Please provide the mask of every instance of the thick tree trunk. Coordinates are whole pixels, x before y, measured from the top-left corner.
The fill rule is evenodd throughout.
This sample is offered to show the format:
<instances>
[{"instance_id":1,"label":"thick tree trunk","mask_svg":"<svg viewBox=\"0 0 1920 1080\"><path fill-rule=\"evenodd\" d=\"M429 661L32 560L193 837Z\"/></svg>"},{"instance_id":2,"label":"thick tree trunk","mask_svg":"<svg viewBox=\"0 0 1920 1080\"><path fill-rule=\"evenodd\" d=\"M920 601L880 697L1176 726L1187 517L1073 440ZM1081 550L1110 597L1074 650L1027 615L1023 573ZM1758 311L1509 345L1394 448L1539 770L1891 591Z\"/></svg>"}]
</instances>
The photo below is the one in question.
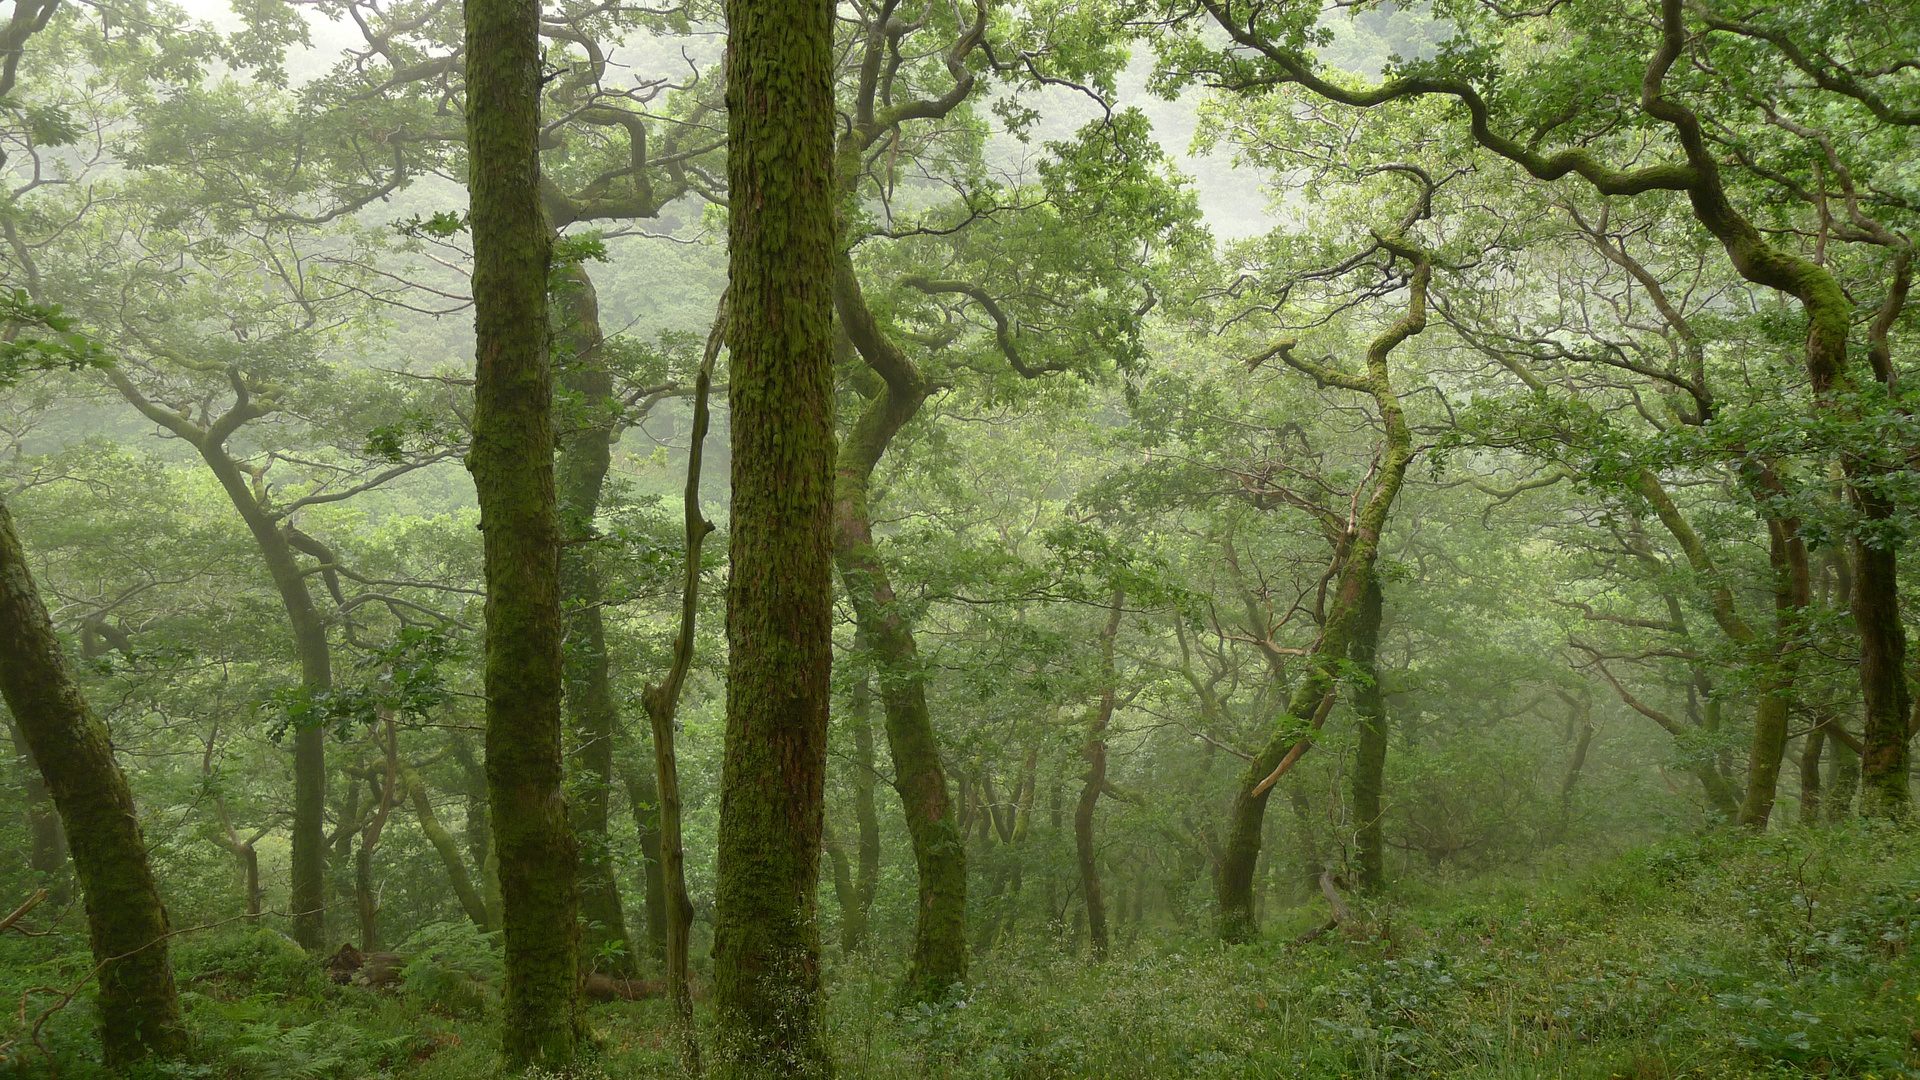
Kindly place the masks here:
<instances>
[{"instance_id":1,"label":"thick tree trunk","mask_svg":"<svg viewBox=\"0 0 1920 1080\"><path fill-rule=\"evenodd\" d=\"M833 259L835 244L833 5L825 0L726 0L729 39L726 80L728 129L732 480L728 601L729 687L717 857L715 945L716 1068L729 1077L811 1076L831 1070L822 1034L816 911L831 673L834 426L832 413Z\"/></svg>"},{"instance_id":2,"label":"thick tree trunk","mask_svg":"<svg viewBox=\"0 0 1920 1080\"><path fill-rule=\"evenodd\" d=\"M1093 959L1098 962L1105 960L1109 947L1109 932L1103 885L1099 871L1093 824L1099 796L1107 784L1107 749L1104 736L1116 704L1114 645L1123 611L1124 594L1117 589L1111 600L1108 618L1099 636L1103 680L1099 699L1088 719L1088 736L1082 751L1088 766L1074 816L1076 855Z\"/></svg>"},{"instance_id":3,"label":"thick tree trunk","mask_svg":"<svg viewBox=\"0 0 1920 1080\"><path fill-rule=\"evenodd\" d=\"M1355 666L1358 679L1353 698L1358 740L1351 783L1355 820L1355 842L1361 892L1377 893L1385 889L1383 828L1384 768L1388 750L1387 720L1376 660L1384 597L1377 579L1370 578L1361 600L1349 656Z\"/></svg>"},{"instance_id":4,"label":"thick tree trunk","mask_svg":"<svg viewBox=\"0 0 1920 1080\"><path fill-rule=\"evenodd\" d=\"M562 717L562 636L559 590L559 532L553 472L552 381L546 347L549 234L539 198L540 43L539 4L531 0L466 0L465 57L477 361L471 450L468 459L481 511L486 575L486 774L502 897L506 971L502 1047L509 1068L566 1069L575 1054L578 927L575 847L563 790Z\"/></svg>"},{"instance_id":5,"label":"thick tree trunk","mask_svg":"<svg viewBox=\"0 0 1920 1080\"><path fill-rule=\"evenodd\" d=\"M595 522L619 422L611 375L605 363L596 291L584 268L568 267L555 289L558 385L572 397L560 439L561 454L556 469L556 493L564 545L561 558L562 603L566 622L565 706L573 743L569 805L579 852L580 915L584 921L581 962L619 979L637 975L638 955L629 938L611 851L608 810L614 779L614 735L620 721L610 681L599 567L590 542L598 536Z\"/></svg>"},{"instance_id":6,"label":"thick tree trunk","mask_svg":"<svg viewBox=\"0 0 1920 1080\"><path fill-rule=\"evenodd\" d=\"M130 789L113 756L107 729L92 713L77 684L34 583L8 508L0 501L0 691L41 774L62 821L84 897L93 956L99 964L97 1005L106 1064L119 1069L147 1057L174 1058L185 1052L187 1042L168 953L168 921L151 868Z\"/></svg>"}]
</instances>

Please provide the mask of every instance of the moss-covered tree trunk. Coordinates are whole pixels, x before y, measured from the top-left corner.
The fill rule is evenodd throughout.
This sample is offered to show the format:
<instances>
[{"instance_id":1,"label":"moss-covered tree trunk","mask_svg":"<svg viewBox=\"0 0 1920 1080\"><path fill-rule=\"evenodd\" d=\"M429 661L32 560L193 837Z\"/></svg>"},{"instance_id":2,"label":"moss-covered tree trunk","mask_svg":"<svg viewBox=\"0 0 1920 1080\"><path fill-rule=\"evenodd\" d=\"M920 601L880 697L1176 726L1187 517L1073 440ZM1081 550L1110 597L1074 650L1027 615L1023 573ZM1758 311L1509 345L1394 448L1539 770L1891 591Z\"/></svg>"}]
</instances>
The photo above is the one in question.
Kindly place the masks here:
<instances>
[{"instance_id":1,"label":"moss-covered tree trunk","mask_svg":"<svg viewBox=\"0 0 1920 1080\"><path fill-rule=\"evenodd\" d=\"M872 705L871 675L863 669L848 692L847 722L854 740L854 754L851 770L857 838L850 884L850 905L843 902L842 946L845 953L851 954L863 948L867 939L871 907L876 892L881 851L876 800L876 759L871 719ZM856 632L855 651L864 651L864 639Z\"/></svg>"},{"instance_id":2,"label":"moss-covered tree trunk","mask_svg":"<svg viewBox=\"0 0 1920 1080\"><path fill-rule=\"evenodd\" d=\"M1116 590L1111 600L1108 618L1099 635L1102 680L1099 697L1088 719L1087 738L1082 751L1088 766L1074 814L1076 861L1087 920L1091 953L1096 962L1105 960L1109 947L1108 921L1093 826L1099 797L1109 783L1107 776L1107 749L1104 736L1116 705L1117 692L1114 662L1114 645L1123 611L1124 594Z\"/></svg>"},{"instance_id":3,"label":"moss-covered tree trunk","mask_svg":"<svg viewBox=\"0 0 1920 1080\"><path fill-rule=\"evenodd\" d=\"M1356 376L1292 355L1290 341L1269 352L1321 382L1371 396L1386 433L1375 485L1339 544L1334 561L1341 568L1321 633L1308 658L1306 675L1297 685L1263 749L1250 761L1234 797L1216 883L1219 932L1227 941L1249 940L1259 933L1252 888L1261 848L1265 806L1272 787L1310 747L1310 735L1319 729L1332 705L1341 663L1345 660L1365 591L1371 586L1379 541L1413 455L1410 431L1389 374L1388 357L1398 345L1425 330L1427 293L1432 268L1427 253L1397 236L1381 238L1393 251L1414 263L1406 314L1371 341L1366 356L1366 376Z\"/></svg>"},{"instance_id":4,"label":"moss-covered tree trunk","mask_svg":"<svg viewBox=\"0 0 1920 1080\"><path fill-rule=\"evenodd\" d=\"M569 809L579 850L580 915L583 921L582 964L627 979L637 974L638 957L628 934L613 861L609 829L609 810L614 780L614 737L620 721L610 682L600 569L590 542L598 536L595 521L620 421L610 371L606 367L595 287L583 268L575 264L559 275L554 292L557 384L564 394L555 482L564 545L561 560L562 602L565 620L565 713L572 740Z\"/></svg>"},{"instance_id":5,"label":"moss-covered tree trunk","mask_svg":"<svg viewBox=\"0 0 1920 1080\"><path fill-rule=\"evenodd\" d=\"M1766 667L1759 684L1754 733L1751 744L1746 794L1737 816L1737 822L1762 831L1766 830L1777 794L1779 772L1787 745L1791 693L1797 676L1797 656L1805 611L1811 603L1811 583L1805 545L1796 519L1769 519L1770 556L1775 604L1775 630L1771 654L1765 658Z\"/></svg>"},{"instance_id":6,"label":"moss-covered tree trunk","mask_svg":"<svg viewBox=\"0 0 1920 1080\"><path fill-rule=\"evenodd\" d=\"M67 870L68 854L65 833L43 777L19 728L8 716L9 730L13 742L15 761L26 803L26 815L29 837L29 865L56 903L65 904L70 897L70 877Z\"/></svg>"},{"instance_id":7,"label":"moss-covered tree trunk","mask_svg":"<svg viewBox=\"0 0 1920 1080\"><path fill-rule=\"evenodd\" d=\"M913 953L903 990L909 999L935 1000L966 979L968 954L965 940L967 851L952 805L926 695L926 681L912 627L900 607L872 533L869 500L872 473L896 434L916 415L933 388L901 350L882 333L867 308L849 258L839 252L835 265L838 308L851 341L882 381L855 423L838 458L833 507L835 558L877 681L888 745L918 873L919 899Z\"/></svg>"},{"instance_id":8,"label":"moss-covered tree trunk","mask_svg":"<svg viewBox=\"0 0 1920 1080\"><path fill-rule=\"evenodd\" d=\"M99 964L97 1006L107 1066L119 1069L147 1057L173 1058L186 1051L186 1037L168 952L168 921L151 868L130 789L112 754L107 730L92 713L78 685L36 587L6 504L0 501L0 691L39 770L62 821L85 902L92 953Z\"/></svg>"},{"instance_id":9,"label":"moss-covered tree trunk","mask_svg":"<svg viewBox=\"0 0 1920 1080\"><path fill-rule=\"evenodd\" d=\"M486 585L486 775L501 893L506 968L502 1048L509 1067L566 1068L574 1056L578 934L575 847L564 794L561 707L563 675L559 577L559 531L554 482L551 372L548 357L547 284L550 240L539 197L538 145L541 73L538 3L533 0L466 0L465 56L477 360L470 468L474 478L483 529Z\"/></svg>"},{"instance_id":10,"label":"moss-covered tree trunk","mask_svg":"<svg viewBox=\"0 0 1920 1080\"><path fill-rule=\"evenodd\" d=\"M664 967L667 954L667 906L665 881L663 872L659 800L655 763L650 749L646 761L632 760L625 766L624 773L629 803L644 866L647 953L652 964Z\"/></svg>"},{"instance_id":11,"label":"moss-covered tree trunk","mask_svg":"<svg viewBox=\"0 0 1920 1080\"><path fill-rule=\"evenodd\" d=\"M1375 894L1385 889L1383 823L1384 770L1388 749L1388 727L1376 658L1382 619L1383 595L1377 578L1370 578L1362 596L1348 655L1355 666L1357 682L1352 696L1358 737L1351 783L1355 822L1355 844L1360 890Z\"/></svg>"},{"instance_id":12,"label":"moss-covered tree trunk","mask_svg":"<svg viewBox=\"0 0 1920 1080\"><path fill-rule=\"evenodd\" d=\"M1821 771L1825 742L1825 732L1818 725L1807 733L1803 745L1799 766L1800 790L1799 824L1806 827L1816 827L1821 823L1822 779Z\"/></svg>"},{"instance_id":13,"label":"moss-covered tree trunk","mask_svg":"<svg viewBox=\"0 0 1920 1080\"><path fill-rule=\"evenodd\" d=\"M717 856L715 943L716 1071L728 1077L815 1076L830 1069L821 1031L816 910L831 669L834 428L832 411L834 201L833 5L827 0L728 0L727 104L728 126L732 485L728 602L729 684Z\"/></svg>"},{"instance_id":14,"label":"moss-covered tree trunk","mask_svg":"<svg viewBox=\"0 0 1920 1080\"><path fill-rule=\"evenodd\" d=\"M399 774L399 780L414 808L419 826L446 868L448 882L465 913L478 929L484 932L488 930L488 913L481 891L475 885L453 836L438 819L431 802L431 793L417 771L402 764Z\"/></svg>"}]
</instances>

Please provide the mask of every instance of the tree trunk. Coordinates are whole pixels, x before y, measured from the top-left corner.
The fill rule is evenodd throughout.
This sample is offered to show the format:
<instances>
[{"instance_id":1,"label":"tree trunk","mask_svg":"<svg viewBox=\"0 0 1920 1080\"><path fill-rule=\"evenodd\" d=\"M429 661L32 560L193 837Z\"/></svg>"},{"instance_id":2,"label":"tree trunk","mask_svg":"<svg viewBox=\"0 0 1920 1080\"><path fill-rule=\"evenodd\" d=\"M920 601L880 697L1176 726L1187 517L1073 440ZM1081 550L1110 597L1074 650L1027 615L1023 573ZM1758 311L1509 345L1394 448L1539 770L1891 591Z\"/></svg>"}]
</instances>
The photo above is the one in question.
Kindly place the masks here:
<instances>
[{"instance_id":1,"label":"tree trunk","mask_svg":"<svg viewBox=\"0 0 1920 1080\"><path fill-rule=\"evenodd\" d=\"M1803 746L1800 763L1800 808L1799 821L1802 826L1815 827L1820 824L1821 788L1821 769L1825 740L1825 732L1816 727L1807 734Z\"/></svg>"},{"instance_id":2,"label":"tree trunk","mask_svg":"<svg viewBox=\"0 0 1920 1080\"><path fill-rule=\"evenodd\" d=\"M1860 638L1859 676L1865 704L1864 751L1861 757L1860 813L1870 817L1898 817L1904 815L1909 803L1909 701L1905 675L1906 641L1898 604L1897 549L1890 543L1877 548L1857 537L1851 548L1854 574L1851 603Z\"/></svg>"},{"instance_id":3,"label":"tree trunk","mask_svg":"<svg viewBox=\"0 0 1920 1080\"><path fill-rule=\"evenodd\" d=\"M1560 786L1559 801L1559 819L1556 838L1564 842L1570 830L1571 804L1575 788L1581 776L1594 735L1589 706L1585 700L1568 698L1568 702L1576 708L1580 728Z\"/></svg>"},{"instance_id":4,"label":"tree trunk","mask_svg":"<svg viewBox=\"0 0 1920 1080\"><path fill-rule=\"evenodd\" d=\"M188 1047L167 945L168 920L148 858L130 788L114 759L107 729L93 714L74 677L37 590L6 504L0 501L0 691L37 766L64 827L86 905L91 951L99 964L97 1005L106 1064L116 1070L148 1057L177 1058Z\"/></svg>"},{"instance_id":5,"label":"tree trunk","mask_svg":"<svg viewBox=\"0 0 1920 1080\"><path fill-rule=\"evenodd\" d=\"M650 759L647 763L633 762L624 769L629 802L644 863L648 955L655 965L664 968L667 961L667 906L662 854L659 799L656 766Z\"/></svg>"},{"instance_id":6,"label":"tree trunk","mask_svg":"<svg viewBox=\"0 0 1920 1080\"><path fill-rule=\"evenodd\" d=\"M608 823L614 764L614 734L619 725L618 708L610 684L601 577L591 542L599 536L595 522L619 422L611 375L605 364L596 291L584 269L575 264L566 269L555 289L558 385L572 397L560 439L561 454L556 467L556 494L564 544L561 557L562 604L565 617L565 709L573 740L570 814L579 848L580 915L584 921L581 962L619 979L636 976L638 957L629 937L615 873Z\"/></svg>"},{"instance_id":7,"label":"tree trunk","mask_svg":"<svg viewBox=\"0 0 1920 1080\"><path fill-rule=\"evenodd\" d=\"M1359 886L1362 892L1377 893L1385 889L1382 817L1383 813L1384 768L1388 750L1388 728L1376 659L1383 604L1382 591L1377 579L1370 578L1362 598L1348 655L1356 667L1357 683L1352 697L1359 737L1351 785L1355 819L1356 854L1359 867Z\"/></svg>"},{"instance_id":8,"label":"tree trunk","mask_svg":"<svg viewBox=\"0 0 1920 1080\"><path fill-rule=\"evenodd\" d=\"M1758 688L1759 697L1749 761L1747 790L1736 820L1740 823L1765 832L1776 796L1779 770L1785 753L1792 690L1797 672L1797 654L1805 612L1811 603L1811 579L1804 540L1800 537L1798 519L1767 519L1775 601L1774 644Z\"/></svg>"},{"instance_id":9,"label":"tree trunk","mask_svg":"<svg viewBox=\"0 0 1920 1080\"><path fill-rule=\"evenodd\" d=\"M467 112L477 360L471 450L468 457L481 512L486 576L486 767L493 839L502 891L506 974L502 1050L509 1068L567 1069L575 1053L578 926L575 846L564 796L561 707L563 667L559 583L559 533L554 482L551 372L546 349L549 233L540 202L538 149L542 71L538 3L528 0L467 0L465 7Z\"/></svg>"},{"instance_id":10,"label":"tree trunk","mask_svg":"<svg viewBox=\"0 0 1920 1080\"><path fill-rule=\"evenodd\" d=\"M9 727L26 802L26 814L29 837L29 864L56 904L64 905L71 898L71 880L67 871L68 855L65 832L42 775L17 723L10 723Z\"/></svg>"},{"instance_id":11,"label":"tree trunk","mask_svg":"<svg viewBox=\"0 0 1920 1080\"><path fill-rule=\"evenodd\" d=\"M458 846L451 834L439 821L433 810L429 791L416 770L402 765L400 779L415 810L417 819L422 831L436 851L446 869L449 881L467 917L484 933L488 928L488 915L482 894L474 885Z\"/></svg>"},{"instance_id":12,"label":"tree trunk","mask_svg":"<svg viewBox=\"0 0 1920 1080\"><path fill-rule=\"evenodd\" d=\"M854 759L852 770L855 816L858 833L852 889L852 909L843 911L843 952L851 954L863 948L867 940L871 906L876 892L880 857L879 825L876 804L876 760L871 718L871 674L862 670L850 691L847 717L854 739ZM855 650L864 650L864 642L856 632Z\"/></svg>"},{"instance_id":13,"label":"tree trunk","mask_svg":"<svg viewBox=\"0 0 1920 1080\"><path fill-rule=\"evenodd\" d=\"M1089 717L1087 740L1082 750L1088 765L1074 815L1076 860L1086 912L1092 956L1096 963L1104 961L1110 946L1103 884L1099 872L1093 824L1099 796L1107 784L1107 748L1103 737L1116 705L1114 642L1123 613L1124 593L1116 589L1111 599L1109 616L1099 636L1103 680L1099 700Z\"/></svg>"},{"instance_id":14,"label":"tree trunk","mask_svg":"<svg viewBox=\"0 0 1920 1080\"><path fill-rule=\"evenodd\" d=\"M728 129L732 480L728 605L729 687L717 849L715 971L718 1066L727 1076L822 1075L831 1069L821 1030L816 911L832 657L833 423L834 86L833 5L825 0L727 0L728 42L726 85Z\"/></svg>"},{"instance_id":15,"label":"tree trunk","mask_svg":"<svg viewBox=\"0 0 1920 1080\"><path fill-rule=\"evenodd\" d=\"M1831 823L1840 823L1853 815L1855 798L1861 785L1862 773L1859 755L1843 741L1836 739L1831 742L1833 748L1831 774L1827 785L1828 793L1825 797L1827 820Z\"/></svg>"},{"instance_id":16,"label":"tree trunk","mask_svg":"<svg viewBox=\"0 0 1920 1080\"><path fill-rule=\"evenodd\" d=\"M301 690L310 697L324 696L332 687L330 650L325 620L316 607L287 532L266 507L266 492L251 485L247 474L226 448L227 439L244 424L267 413L249 394L241 377L234 373L235 404L219 418L203 425L147 399L124 374L110 370L107 375L122 395L142 413L195 447L250 531L286 613L301 668ZM317 722L293 729L294 795L292 811L289 902L294 940L311 953L325 947L325 872L327 852L324 825L327 779L324 729Z\"/></svg>"},{"instance_id":17,"label":"tree trunk","mask_svg":"<svg viewBox=\"0 0 1920 1080\"><path fill-rule=\"evenodd\" d=\"M1250 940L1258 935L1252 884L1261 846L1264 813L1270 789L1310 747L1309 736L1322 725L1333 703L1339 664L1344 660L1363 592L1371 583L1379 542L1412 457L1411 434L1390 378L1389 355L1399 344L1424 332L1431 267L1427 254L1396 236L1394 249L1414 263L1405 315L1371 341L1366 356L1367 377L1359 378L1292 356L1290 340L1271 352L1318 380L1371 396L1387 432L1374 487L1333 554L1339 577L1320 636L1308 659L1308 672L1294 690L1279 723L1243 775L1234 798L1217 880L1219 934L1228 941Z\"/></svg>"}]
</instances>

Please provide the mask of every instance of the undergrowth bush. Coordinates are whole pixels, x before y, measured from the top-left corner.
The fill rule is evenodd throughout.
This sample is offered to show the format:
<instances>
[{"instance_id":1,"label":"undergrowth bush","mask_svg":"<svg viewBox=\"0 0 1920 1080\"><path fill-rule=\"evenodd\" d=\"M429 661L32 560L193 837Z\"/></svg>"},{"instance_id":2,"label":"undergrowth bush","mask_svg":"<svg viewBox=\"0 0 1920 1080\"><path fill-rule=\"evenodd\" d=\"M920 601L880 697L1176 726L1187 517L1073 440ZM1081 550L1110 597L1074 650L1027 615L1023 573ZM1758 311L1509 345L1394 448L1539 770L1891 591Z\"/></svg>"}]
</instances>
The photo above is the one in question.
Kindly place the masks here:
<instances>
[{"instance_id":1,"label":"undergrowth bush","mask_svg":"<svg viewBox=\"0 0 1920 1080\"><path fill-rule=\"evenodd\" d=\"M1267 938L1229 948L1194 930L1132 926L1112 961L1094 966L1052 934L1011 941L977 960L974 983L938 1005L898 1007L897 971L884 957L850 956L829 973L828 1027L841 1077L870 1080L1220 1080L1267 1077L1312 1080L1545 1077L1640 1080L1788 1077L1920 1078L1920 966L1909 945L1920 920L1920 842L1897 827L1859 824L1830 832L1785 831L1757 837L1727 832L1649 847L1556 880L1486 877L1416 902L1355 902L1364 929L1294 945L1294 936L1325 918L1317 905L1270 913ZM197 1049L194 1061L146 1070L150 1075L215 1080L470 1080L496 1071L500 954L495 938L454 921L427 927L404 942L407 983L399 993L327 983L316 962L270 929L179 942L178 971ZM665 1035L667 1009L659 999L591 1006L579 1075L646 1079L680 1075ZM50 1023L46 1040L62 1079L93 1076L88 1012L78 1003ZM70 939L5 942L9 985L68 972L77 964ZM44 1076L51 1062L14 1042L12 1071Z\"/></svg>"}]
</instances>

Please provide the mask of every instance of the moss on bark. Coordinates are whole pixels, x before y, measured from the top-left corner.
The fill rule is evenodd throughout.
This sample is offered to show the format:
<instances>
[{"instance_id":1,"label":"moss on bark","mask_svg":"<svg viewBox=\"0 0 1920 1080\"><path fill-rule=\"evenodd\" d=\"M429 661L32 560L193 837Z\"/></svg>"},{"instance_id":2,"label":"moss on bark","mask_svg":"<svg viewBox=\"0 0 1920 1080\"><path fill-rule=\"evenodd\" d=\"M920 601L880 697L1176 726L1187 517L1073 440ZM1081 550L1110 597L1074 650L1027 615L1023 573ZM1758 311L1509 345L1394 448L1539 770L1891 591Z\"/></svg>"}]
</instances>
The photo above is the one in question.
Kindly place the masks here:
<instances>
[{"instance_id":1,"label":"moss on bark","mask_svg":"<svg viewBox=\"0 0 1920 1080\"><path fill-rule=\"evenodd\" d=\"M76 681L36 588L6 505L0 501L0 691L38 767L65 828L86 907L90 945L97 964L97 1006L106 1064L117 1069L149 1057L174 1058L184 1053L187 1042L167 946L168 921L149 862L131 792L113 756L107 730L93 714Z\"/></svg>"},{"instance_id":2,"label":"moss on bark","mask_svg":"<svg viewBox=\"0 0 1920 1080\"><path fill-rule=\"evenodd\" d=\"M470 465L481 511L486 577L486 773L501 894L506 967L502 1047L508 1066L564 1069L572 1063L576 1037L577 909L575 846L562 787L562 639L559 594L559 533L553 470L552 384L548 355L547 286L550 240L539 197L538 141L541 74L538 4L530 0L470 0L465 4L467 109L476 338L476 378Z\"/></svg>"},{"instance_id":3,"label":"moss on bark","mask_svg":"<svg viewBox=\"0 0 1920 1080\"><path fill-rule=\"evenodd\" d=\"M729 685L718 838L714 956L716 1024L715 1071L726 1078L825 1075L831 1067L821 1034L816 909L831 668L833 421L832 408L834 187L833 8L827 0L729 0L727 71L731 348L732 501L728 598Z\"/></svg>"}]
</instances>

